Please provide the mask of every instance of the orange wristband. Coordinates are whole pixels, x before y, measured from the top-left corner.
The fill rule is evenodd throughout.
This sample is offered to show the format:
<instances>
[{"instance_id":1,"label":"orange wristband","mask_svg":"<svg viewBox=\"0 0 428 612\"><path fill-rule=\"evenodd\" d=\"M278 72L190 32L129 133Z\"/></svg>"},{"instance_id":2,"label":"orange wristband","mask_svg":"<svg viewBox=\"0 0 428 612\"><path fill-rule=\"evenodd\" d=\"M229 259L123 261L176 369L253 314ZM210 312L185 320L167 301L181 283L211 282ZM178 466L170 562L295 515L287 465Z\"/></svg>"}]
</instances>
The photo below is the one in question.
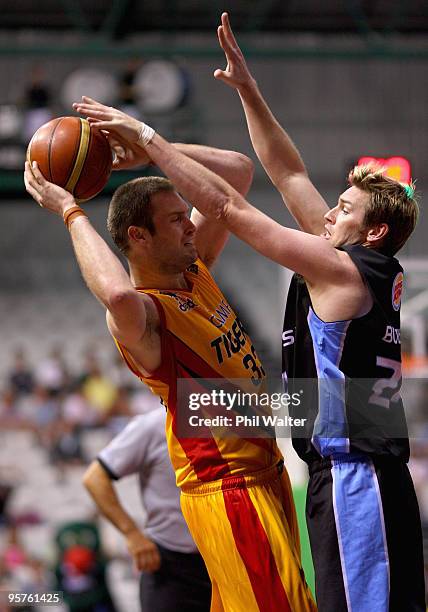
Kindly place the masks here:
<instances>
[{"instance_id":1,"label":"orange wristband","mask_svg":"<svg viewBox=\"0 0 428 612\"><path fill-rule=\"evenodd\" d=\"M76 205L67 210L64 214L63 217L64 222L68 230L70 230L70 226L72 221L78 217L83 216L87 217L87 215L83 209L80 206Z\"/></svg>"}]
</instances>

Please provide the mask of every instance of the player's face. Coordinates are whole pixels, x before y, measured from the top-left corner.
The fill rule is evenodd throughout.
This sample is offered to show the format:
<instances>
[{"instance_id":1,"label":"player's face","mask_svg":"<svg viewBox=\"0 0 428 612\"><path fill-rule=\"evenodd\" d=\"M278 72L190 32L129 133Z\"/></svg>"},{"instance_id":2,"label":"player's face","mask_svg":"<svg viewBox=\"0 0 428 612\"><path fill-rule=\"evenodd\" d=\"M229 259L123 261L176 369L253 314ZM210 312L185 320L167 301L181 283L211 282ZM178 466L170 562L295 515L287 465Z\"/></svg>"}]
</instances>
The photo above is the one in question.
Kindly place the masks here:
<instances>
[{"instance_id":1,"label":"player's face","mask_svg":"<svg viewBox=\"0 0 428 612\"><path fill-rule=\"evenodd\" d=\"M189 217L189 208L185 201L175 192L161 192L152 197L153 212L153 219L155 227L155 233L151 238L150 250L152 255L164 271L171 273L181 272L197 259L197 254L195 243L195 235L196 229Z\"/></svg>"},{"instance_id":2,"label":"player's face","mask_svg":"<svg viewBox=\"0 0 428 612\"><path fill-rule=\"evenodd\" d=\"M325 223L325 232L321 235L335 247L339 247L346 244L361 244L365 242L367 231L364 224L365 213L369 200L369 195L357 187L353 186L348 189L339 197L338 204L324 215Z\"/></svg>"}]
</instances>

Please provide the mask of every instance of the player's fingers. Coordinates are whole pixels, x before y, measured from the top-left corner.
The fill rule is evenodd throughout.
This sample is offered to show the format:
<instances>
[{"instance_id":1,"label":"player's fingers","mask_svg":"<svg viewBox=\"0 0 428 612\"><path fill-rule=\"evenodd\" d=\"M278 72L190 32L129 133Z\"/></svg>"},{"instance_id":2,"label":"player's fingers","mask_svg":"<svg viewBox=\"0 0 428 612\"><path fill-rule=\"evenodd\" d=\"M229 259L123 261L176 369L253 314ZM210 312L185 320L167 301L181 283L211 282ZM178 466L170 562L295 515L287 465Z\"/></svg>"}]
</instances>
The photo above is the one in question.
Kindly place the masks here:
<instances>
[{"instance_id":1,"label":"player's fingers","mask_svg":"<svg viewBox=\"0 0 428 612\"><path fill-rule=\"evenodd\" d=\"M225 51L224 44L224 36L222 30L222 26L218 26L217 30L217 34L219 42L220 45L223 50L224 51Z\"/></svg>"},{"instance_id":2,"label":"player's fingers","mask_svg":"<svg viewBox=\"0 0 428 612\"><path fill-rule=\"evenodd\" d=\"M161 558L158 550L156 550L154 554L154 571L160 570L159 569L161 565Z\"/></svg>"},{"instance_id":3,"label":"player's fingers","mask_svg":"<svg viewBox=\"0 0 428 612\"><path fill-rule=\"evenodd\" d=\"M230 40L236 42L231 27L228 15L228 13L224 12L221 17L221 21L225 36Z\"/></svg>"},{"instance_id":4,"label":"player's fingers","mask_svg":"<svg viewBox=\"0 0 428 612\"><path fill-rule=\"evenodd\" d=\"M25 168L24 177L24 181L26 186L28 185L34 188L38 185L32 172L30 164L26 161Z\"/></svg>"},{"instance_id":5,"label":"player's fingers","mask_svg":"<svg viewBox=\"0 0 428 612\"><path fill-rule=\"evenodd\" d=\"M217 79L222 80L224 77L224 71L223 71L220 69L216 69L214 72L214 77Z\"/></svg>"},{"instance_id":6,"label":"player's fingers","mask_svg":"<svg viewBox=\"0 0 428 612\"><path fill-rule=\"evenodd\" d=\"M26 188L26 190L37 203L42 207L42 197L38 191L37 190L37 189L32 186L29 180L24 179Z\"/></svg>"},{"instance_id":7,"label":"player's fingers","mask_svg":"<svg viewBox=\"0 0 428 612\"><path fill-rule=\"evenodd\" d=\"M150 565L150 561L148 556L147 553L143 553L138 555L137 560L137 568L141 571L150 571L149 569Z\"/></svg>"},{"instance_id":8,"label":"player's fingers","mask_svg":"<svg viewBox=\"0 0 428 612\"><path fill-rule=\"evenodd\" d=\"M150 571L153 572L157 571L159 569L160 565L160 559L159 559L157 554L155 553L154 552L151 556L150 565Z\"/></svg>"},{"instance_id":9,"label":"player's fingers","mask_svg":"<svg viewBox=\"0 0 428 612\"><path fill-rule=\"evenodd\" d=\"M228 72L218 69L217 68L214 72L214 77L218 80L220 80L228 84L233 81L233 80Z\"/></svg>"},{"instance_id":10,"label":"player's fingers","mask_svg":"<svg viewBox=\"0 0 428 612\"><path fill-rule=\"evenodd\" d=\"M227 58L233 50L227 38L226 38L223 26L219 26L217 31L219 43L222 49L225 53Z\"/></svg>"},{"instance_id":11,"label":"player's fingers","mask_svg":"<svg viewBox=\"0 0 428 612\"><path fill-rule=\"evenodd\" d=\"M32 176L31 166L29 162L27 161L25 161L25 167L24 174L24 178Z\"/></svg>"},{"instance_id":12,"label":"player's fingers","mask_svg":"<svg viewBox=\"0 0 428 612\"><path fill-rule=\"evenodd\" d=\"M101 109L92 107L89 105L81 104L77 104L75 108L79 113L86 114L91 117L95 117L100 118L107 120L113 119L113 114L106 109Z\"/></svg>"},{"instance_id":13,"label":"player's fingers","mask_svg":"<svg viewBox=\"0 0 428 612\"><path fill-rule=\"evenodd\" d=\"M157 550L149 550L145 552L145 571L147 571L152 572L156 570L158 565L157 554Z\"/></svg>"},{"instance_id":14,"label":"player's fingers","mask_svg":"<svg viewBox=\"0 0 428 612\"><path fill-rule=\"evenodd\" d=\"M25 186L27 190L28 191L31 187L32 189L31 183L32 179L32 175L29 163L25 161L24 181Z\"/></svg>"},{"instance_id":15,"label":"player's fingers","mask_svg":"<svg viewBox=\"0 0 428 612\"><path fill-rule=\"evenodd\" d=\"M106 106L99 102L94 99L90 98L89 96L85 96L83 95L81 99L82 99L83 102L87 104L94 105L103 106L104 108L108 108Z\"/></svg>"},{"instance_id":16,"label":"player's fingers","mask_svg":"<svg viewBox=\"0 0 428 612\"><path fill-rule=\"evenodd\" d=\"M221 47L225 53L228 62L232 62L236 64L241 60L242 62L242 53L239 48L235 40L227 37L224 27L220 26L218 31L218 35L219 41Z\"/></svg>"},{"instance_id":17,"label":"player's fingers","mask_svg":"<svg viewBox=\"0 0 428 612\"><path fill-rule=\"evenodd\" d=\"M82 114L91 115L93 115L99 112L95 107L82 103L74 103L73 106L74 110Z\"/></svg>"},{"instance_id":18,"label":"player's fingers","mask_svg":"<svg viewBox=\"0 0 428 612\"><path fill-rule=\"evenodd\" d=\"M111 121L103 121L95 118L89 117L88 120L90 123L92 128L101 130L104 129L110 129L115 126L113 126Z\"/></svg>"},{"instance_id":19,"label":"player's fingers","mask_svg":"<svg viewBox=\"0 0 428 612\"><path fill-rule=\"evenodd\" d=\"M236 42L230 23L230 21L229 16L227 12L224 12L221 17L222 26L223 26L226 37L229 38L235 42Z\"/></svg>"},{"instance_id":20,"label":"player's fingers","mask_svg":"<svg viewBox=\"0 0 428 612\"><path fill-rule=\"evenodd\" d=\"M239 46L233 33L230 23L228 13L222 13L222 22L223 32L224 36L228 43L234 50L239 51Z\"/></svg>"},{"instance_id":21,"label":"player's fingers","mask_svg":"<svg viewBox=\"0 0 428 612\"><path fill-rule=\"evenodd\" d=\"M33 161L31 167L32 173L38 184L41 185L45 182L45 180L42 174L39 169L37 162Z\"/></svg>"}]
</instances>

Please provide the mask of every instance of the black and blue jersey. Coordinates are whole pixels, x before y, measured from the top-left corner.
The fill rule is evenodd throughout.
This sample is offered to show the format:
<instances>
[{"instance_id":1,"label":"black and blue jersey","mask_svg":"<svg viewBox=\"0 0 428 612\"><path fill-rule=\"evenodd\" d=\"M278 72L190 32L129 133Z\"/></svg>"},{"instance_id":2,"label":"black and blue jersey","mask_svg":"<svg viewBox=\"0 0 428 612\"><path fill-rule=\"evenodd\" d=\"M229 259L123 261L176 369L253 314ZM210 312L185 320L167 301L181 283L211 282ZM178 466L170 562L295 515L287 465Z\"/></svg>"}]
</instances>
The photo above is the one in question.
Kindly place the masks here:
<instances>
[{"instance_id":1,"label":"black and blue jersey","mask_svg":"<svg viewBox=\"0 0 428 612\"><path fill-rule=\"evenodd\" d=\"M359 318L345 321L325 322L320 319L312 307L306 283L300 275L294 274L289 290L283 329L283 376L288 380L288 392L304 390L300 407L290 406L291 417L307 419L304 433L299 429L293 440L293 444L300 457L309 463L318 458L353 452L362 452L372 455L391 455L407 461L409 456L407 427L400 392L401 380L400 309L403 281L403 270L396 259L359 245L343 246L358 269L373 298L373 306L367 314Z\"/></svg>"},{"instance_id":2,"label":"black and blue jersey","mask_svg":"<svg viewBox=\"0 0 428 612\"><path fill-rule=\"evenodd\" d=\"M310 464L306 514L315 571L317 604L320 612L366 612L371 609L379 612L424 611L424 580L421 527L417 500L406 462L409 457L408 435L401 397L400 307L404 273L397 260L362 246L343 246L357 267L373 298L373 306L365 316L345 321L323 322L313 310L304 278L294 274L289 290L283 332L283 370L289 392L301 393L301 404L289 404L291 416L306 420L304 433L300 428L293 428L293 444L300 457Z\"/></svg>"}]
</instances>

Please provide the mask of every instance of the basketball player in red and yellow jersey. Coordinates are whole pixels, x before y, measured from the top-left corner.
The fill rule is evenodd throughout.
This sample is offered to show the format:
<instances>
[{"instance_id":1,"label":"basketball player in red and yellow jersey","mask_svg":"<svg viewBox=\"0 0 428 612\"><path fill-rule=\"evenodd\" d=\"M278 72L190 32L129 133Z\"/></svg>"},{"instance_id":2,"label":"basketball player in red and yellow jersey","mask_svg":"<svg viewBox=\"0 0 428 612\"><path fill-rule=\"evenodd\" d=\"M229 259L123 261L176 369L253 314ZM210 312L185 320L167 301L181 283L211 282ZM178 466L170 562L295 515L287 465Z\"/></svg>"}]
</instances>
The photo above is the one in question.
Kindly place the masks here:
<instances>
[{"instance_id":1,"label":"basketball player in red and yellow jersey","mask_svg":"<svg viewBox=\"0 0 428 612\"><path fill-rule=\"evenodd\" d=\"M108 327L130 369L160 397L168 408L166 431L168 446L178 485L182 491L182 510L193 537L205 561L213 586L211 611L216 612L310 612L316 609L302 571L296 518L289 481L276 441L272 438L254 439L208 434L203 438L182 437L178 430L177 379L186 379L251 380L260 381L265 375L251 340L208 271L225 244L227 233L220 223L209 221L195 210L188 217L188 206L167 179L153 177L137 179L121 186L113 196L108 213L108 227L116 244L129 261L130 277L70 194L45 180L35 164L31 169L27 162L25 173L26 189L40 205L63 217L69 230L79 266L91 291L106 308ZM180 152L218 174L243 195L248 191L252 176L252 162L240 154L190 145L174 145ZM148 162L146 154L139 144L129 144L120 133L110 139L118 156L115 163L117 169Z\"/></svg>"}]
</instances>

